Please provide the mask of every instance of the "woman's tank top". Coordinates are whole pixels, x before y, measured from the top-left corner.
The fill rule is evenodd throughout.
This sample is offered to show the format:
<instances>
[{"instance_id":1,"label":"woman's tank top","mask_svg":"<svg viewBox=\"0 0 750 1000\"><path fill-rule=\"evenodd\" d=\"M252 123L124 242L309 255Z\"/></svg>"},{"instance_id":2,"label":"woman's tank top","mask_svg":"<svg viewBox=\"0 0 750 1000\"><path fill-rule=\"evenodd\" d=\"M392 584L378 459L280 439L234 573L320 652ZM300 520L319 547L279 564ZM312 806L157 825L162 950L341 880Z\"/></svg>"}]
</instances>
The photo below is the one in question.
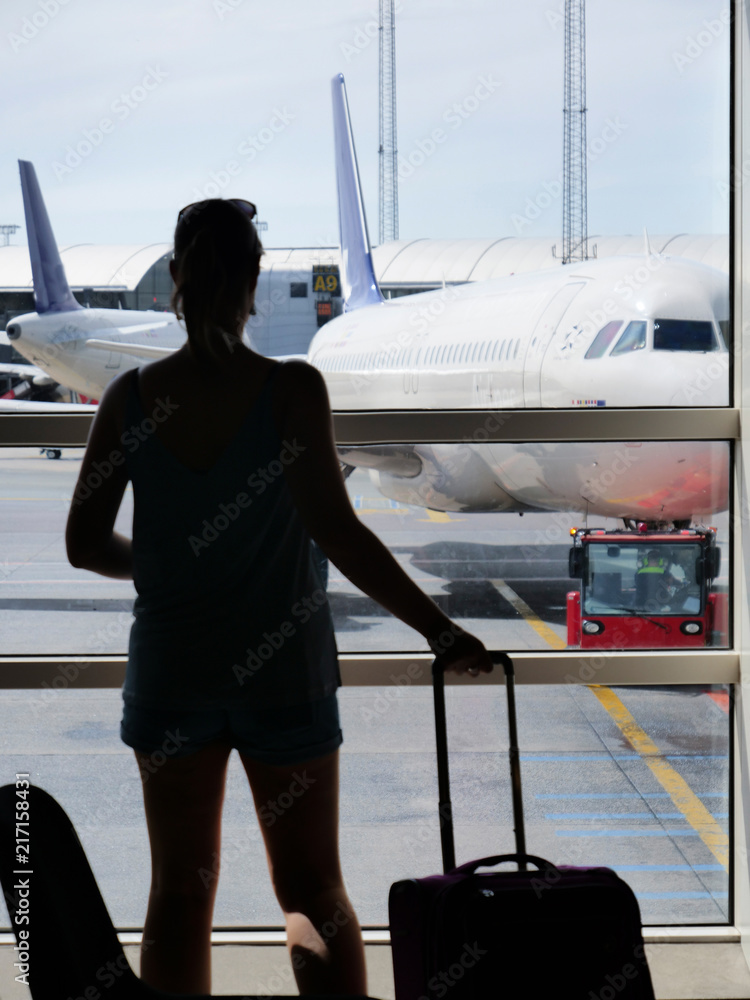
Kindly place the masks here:
<instances>
[{"instance_id":1,"label":"woman's tank top","mask_svg":"<svg viewBox=\"0 0 750 1000\"><path fill-rule=\"evenodd\" d=\"M165 410L146 415L140 401L137 369L130 381L122 440L134 495L133 538L133 576L137 593L123 696L128 703L156 708L187 709L280 706L298 704L329 695L341 684L330 608L312 559L310 537L299 518L283 472L301 450L296 441L280 441L271 411L272 389L280 364L274 367L232 441L209 471L194 471L184 465L161 443L157 432Z\"/></svg>"}]
</instances>

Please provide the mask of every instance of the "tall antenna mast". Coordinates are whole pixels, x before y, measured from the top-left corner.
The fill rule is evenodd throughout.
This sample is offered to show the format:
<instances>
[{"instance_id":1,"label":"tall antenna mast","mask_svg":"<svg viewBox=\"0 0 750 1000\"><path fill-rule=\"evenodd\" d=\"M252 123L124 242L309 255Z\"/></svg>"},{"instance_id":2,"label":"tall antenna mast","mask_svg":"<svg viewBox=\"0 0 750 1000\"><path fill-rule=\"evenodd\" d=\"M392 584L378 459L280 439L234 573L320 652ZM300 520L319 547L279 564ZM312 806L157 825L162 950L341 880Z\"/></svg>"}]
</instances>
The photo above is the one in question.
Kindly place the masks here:
<instances>
[{"instance_id":1,"label":"tall antenna mast","mask_svg":"<svg viewBox=\"0 0 750 1000\"><path fill-rule=\"evenodd\" d=\"M396 113L395 48L395 25L394 0L379 0L379 231L379 244L398 238L398 215Z\"/></svg>"},{"instance_id":2,"label":"tall antenna mast","mask_svg":"<svg viewBox=\"0 0 750 1000\"><path fill-rule=\"evenodd\" d=\"M586 79L585 26L585 0L565 0L565 68L564 91L563 238L563 263L588 259L587 206Z\"/></svg>"}]
</instances>

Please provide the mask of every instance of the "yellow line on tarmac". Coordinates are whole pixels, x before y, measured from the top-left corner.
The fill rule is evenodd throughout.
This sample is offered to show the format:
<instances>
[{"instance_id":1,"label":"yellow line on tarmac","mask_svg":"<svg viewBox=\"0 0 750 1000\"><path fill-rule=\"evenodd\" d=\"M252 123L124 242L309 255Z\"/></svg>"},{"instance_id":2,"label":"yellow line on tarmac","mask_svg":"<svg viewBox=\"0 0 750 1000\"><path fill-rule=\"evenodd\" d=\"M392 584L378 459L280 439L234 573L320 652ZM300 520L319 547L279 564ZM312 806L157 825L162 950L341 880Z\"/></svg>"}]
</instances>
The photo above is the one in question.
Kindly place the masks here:
<instances>
[{"instance_id":1,"label":"yellow line on tarmac","mask_svg":"<svg viewBox=\"0 0 750 1000\"><path fill-rule=\"evenodd\" d=\"M425 511L428 517L418 519L419 521L445 523L451 522L454 520L448 512L434 511L429 509ZM464 520L459 518L458 518L455 520Z\"/></svg>"},{"instance_id":2,"label":"yellow line on tarmac","mask_svg":"<svg viewBox=\"0 0 750 1000\"><path fill-rule=\"evenodd\" d=\"M695 794L687 783L664 758L658 747L638 724L618 696L610 688L589 684L590 689L613 719L623 734L646 764L688 822L698 833L701 839L724 868L728 871L729 851L729 839L711 813Z\"/></svg>"},{"instance_id":3,"label":"yellow line on tarmac","mask_svg":"<svg viewBox=\"0 0 750 1000\"><path fill-rule=\"evenodd\" d=\"M384 514L403 515L408 514L408 510L405 508L355 508L355 513L360 514Z\"/></svg>"},{"instance_id":4,"label":"yellow line on tarmac","mask_svg":"<svg viewBox=\"0 0 750 1000\"><path fill-rule=\"evenodd\" d=\"M523 599L503 580L496 579L490 581L497 590L522 616L529 626L535 630L540 637L554 649L566 649L566 642L557 635L547 624L543 622Z\"/></svg>"}]
</instances>

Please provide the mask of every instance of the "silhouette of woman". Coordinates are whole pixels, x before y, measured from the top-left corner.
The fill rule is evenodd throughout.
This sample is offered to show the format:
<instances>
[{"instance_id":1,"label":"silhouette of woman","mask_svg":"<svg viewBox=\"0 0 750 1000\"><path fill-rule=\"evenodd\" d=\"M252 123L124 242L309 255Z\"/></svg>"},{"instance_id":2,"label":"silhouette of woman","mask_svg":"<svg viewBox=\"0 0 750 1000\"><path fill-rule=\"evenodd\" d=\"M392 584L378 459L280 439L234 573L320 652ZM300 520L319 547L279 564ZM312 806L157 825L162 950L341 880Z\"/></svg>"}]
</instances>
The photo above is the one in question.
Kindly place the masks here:
<instances>
[{"instance_id":1,"label":"silhouette of woman","mask_svg":"<svg viewBox=\"0 0 750 1000\"><path fill-rule=\"evenodd\" d=\"M186 344L160 360L117 376L107 388L96 413L70 511L66 539L70 563L108 576L134 580L137 592L123 695L122 739L134 749L140 769L152 859L152 875L140 975L149 985L173 992L210 992L210 938L218 872L221 815L228 755L236 747L246 771L264 839L273 886L286 920L288 945L300 993L366 993L364 957L360 928L344 887L338 853L338 747L342 744L335 692L340 683L331 615L311 550L311 538L354 584L423 635L446 669L478 675L493 668L481 641L459 629L410 579L382 543L357 518L347 496L335 448L325 383L317 370L300 360L281 364L247 349L241 337L253 305L262 249L252 222L254 207L249 202L210 200L183 208L177 222L171 271L174 280L173 307L188 328ZM113 529L127 481L134 491L133 541Z\"/></svg>"}]
</instances>

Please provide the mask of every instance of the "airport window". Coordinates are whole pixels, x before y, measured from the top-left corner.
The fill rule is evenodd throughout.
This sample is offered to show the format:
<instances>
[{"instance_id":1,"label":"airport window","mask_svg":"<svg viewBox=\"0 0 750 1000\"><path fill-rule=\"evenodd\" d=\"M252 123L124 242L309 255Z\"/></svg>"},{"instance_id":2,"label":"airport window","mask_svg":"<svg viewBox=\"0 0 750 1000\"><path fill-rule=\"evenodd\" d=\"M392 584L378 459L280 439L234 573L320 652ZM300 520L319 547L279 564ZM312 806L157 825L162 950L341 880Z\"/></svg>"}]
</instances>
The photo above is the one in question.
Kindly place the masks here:
<instances>
[{"instance_id":1,"label":"airport window","mask_svg":"<svg viewBox=\"0 0 750 1000\"><path fill-rule=\"evenodd\" d=\"M308 284L305 282L290 282L290 298L306 298L308 295Z\"/></svg>"},{"instance_id":2,"label":"airport window","mask_svg":"<svg viewBox=\"0 0 750 1000\"><path fill-rule=\"evenodd\" d=\"M622 326L623 321L611 321L604 326L597 334L593 342L584 355L584 359L598 358L602 357L607 351Z\"/></svg>"},{"instance_id":3,"label":"airport window","mask_svg":"<svg viewBox=\"0 0 750 1000\"><path fill-rule=\"evenodd\" d=\"M674 320L656 319L654 323L654 350L706 352L716 350L716 345L712 323L705 321Z\"/></svg>"},{"instance_id":4,"label":"airport window","mask_svg":"<svg viewBox=\"0 0 750 1000\"><path fill-rule=\"evenodd\" d=\"M570 684L518 687L528 842L553 838L557 863L579 864L583 853L617 869L637 893L645 924L724 924L729 918L729 884L724 854L730 808L729 690L718 685L613 688ZM562 650L568 642L567 595L581 587L584 615L604 625L605 633L586 637L588 655L633 641L648 646L662 623L670 623L674 642L694 642L673 623L701 624L700 645L727 645L730 626L725 610L707 626L710 593L726 596L730 517L721 514L717 524L720 559L706 560L701 538L638 540L627 552L623 543L593 541L585 577L569 577L570 528L577 525L576 514L526 514L520 537L518 518L487 513L453 515L427 530L423 507L388 499L375 488L366 469L356 469L346 486L367 527L389 536L389 548L409 546L411 570L423 581L428 574L439 604L490 645L511 650ZM26 767L52 792L65 798L118 926L139 926L145 911L149 860L140 802L140 784L129 753L111 754L107 734L117 731L121 707L120 691L13 692L0 701L0 724L7 746L19 745L30 713L43 724L59 758L32 756ZM58 496L72 490L82 449L55 465L27 449L23 456L0 453L4 495L12 495L32 468L57 472L34 511L41 531L23 531L25 500L3 501L0 512L13 543L8 558L28 568L24 579L6 582L0 618L6 654L125 654L135 592L130 581L108 581L66 566L61 541L52 548L38 544L53 525L59 539L66 512ZM345 743L342 759L344 799L358 808L342 817L342 842L347 870L358 871L356 831L379 816L362 787L362 770L399 785L408 802L423 794L408 776L403 752L381 753L388 732L398 732L399 746L410 749L408 766L430 774L432 721L430 689L415 686L386 701L382 687L341 689L340 700ZM228 795L224 826L229 843L243 842L240 854L230 854L217 901L216 926L277 925L270 885L255 892L249 914L243 900L264 864L263 849L249 798ZM340 651L412 652L416 647L413 632L355 589L331 565L328 587ZM417 855L428 871L439 870L439 835L428 809L416 819L407 807L389 831L389 864L368 880L360 916L366 924L387 923L387 886L397 878L411 874ZM569 468L587 469L598 455L597 478L586 482L592 504L618 500L626 466L636 471L650 463L678 478L685 463L663 443L619 443L610 446L570 444ZM506 755L503 687L448 688L452 732L469 731L495 774ZM700 804L691 813L654 780L646 758L633 751L617 726L625 713L650 734L674 783L685 782ZM476 830L470 803L477 802L473 754L458 754L452 779L459 843ZM128 818L122 831L130 855L126 885L121 866L112 865L109 834L123 808ZM40 608L28 608L30 584L39 598L49 585L38 583L40 560L48 580L63 572L73 593L59 598L53 589ZM696 443L691 464L727 469L729 450L726 444ZM65 766L71 758L84 775L103 767L111 794L92 781L79 781L72 793ZM512 445L501 446L497 456L508 486L518 489ZM504 843L510 831L504 819L492 812L490 837ZM132 492L128 488L117 526L127 532L132 516ZM622 530L614 519L590 516L588 526ZM660 545L655 574L644 573L654 546ZM719 577L709 587L703 568L708 560ZM701 809L701 831L711 827L703 840L690 820ZM237 760L232 761L229 782L241 782ZM66 628L44 626L63 613ZM585 661L572 658L572 677ZM636 865L631 853L643 837ZM527 483L532 497L539 483Z\"/></svg>"},{"instance_id":5,"label":"airport window","mask_svg":"<svg viewBox=\"0 0 750 1000\"><path fill-rule=\"evenodd\" d=\"M612 350L610 356L616 356L644 349L646 345L647 325L645 321L634 321L629 323L624 332L615 346Z\"/></svg>"},{"instance_id":6,"label":"airport window","mask_svg":"<svg viewBox=\"0 0 750 1000\"><path fill-rule=\"evenodd\" d=\"M590 54L605 51L612 79L624 80L611 118L592 71L589 76L589 170L591 231L684 233L644 254L642 237L630 244L623 272L631 297L609 290L618 310L582 295L561 325L589 324L558 359L553 345L537 378L526 326L491 347L501 364L492 407L602 407L547 419L551 434L623 433L620 440L538 442L532 413L502 414L490 457L499 481L488 484L482 511L450 511L433 521L411 477L354 471L346 483L358 516L376 531L443 608L488 642L518 652L520 736L529 845L561 864L611 864L634 887L646 925L727 925L750 911L746 869L732 881L731 859L743 859L743 842L732 843L732 815L749 820L745 753L732 757L732 744L744 746L748 717L730 682L715 680L720 666L736 662L737 682L747 686L748 611L731 591L735 580L745 582L747 484L727 471L744 447L739 409L707 413L704 426L690 399L677 431L700 436L708 425L716 441L674 442L674 424L658 409L674 400L668 384L682 362L685 381L712 378L727 356L747 372L739 341L750 314L740 263L749 258L748 186L732 182L750 160L748 101L738 65L734 133L745 145L733 174L726 168L729 31L720 12L667 0L670 17L654 19L639 36L644 56L633 70L632 45L594 34L611 15L591 5ZM383 667L374 687L342 688L342 843L344 865L363 924L385 926L388 884L396 878L440 871L439 828L423 789L434 781L430 688L393 681L411 662L420 640L331 570L329 589L340 651L358 656L357 668L378 653L402 658ZM132 753L114 750L121 706L118 689L68 689L63 663L46 688L3 690L0 702L6 776L25 768L61 799L78 827L117 925L142 927L148 883L148 847ZM54 462L25 446L0 458L4 547L0 570L2 652L34 670L39 656L82 655L90 672L109 669L97 657L125 655L134 592L131 584L70 570L61 543L66 506L81 449L66 448ZM478 842L510 845L503 686L454 684L447 687L459 858L479 857ZM279 927L280 917L266 875L262 843L235 754L228 779L242 794L228 795L224 827L224 865L215 917L217 927ZM570 577L571 526L623 530L616 504L624 498L653 503L663 488L681 489L700 479L717 491L701 510L682 511L690 526L716 524L718 557L708 575L707 538L658 539L661 552L652 562L650 544L605 540ZM700 233L725 233L734 202L736 343L723 305L705 313L635 304L664 285L668 257L708 246ZM600 355L631 353L628 391L649 381L666 391L645 413L623 395L629 414L612 412L615 378L596 385L601 366L581 365L583 380L548 401L558 372L570 373L608 316L623 315ZM450 379L475 347L443 344L428 355L444 367L408 399L420 409L462 407ZM515 190L494 236L512 235L509 213L533 206L523 221L531 241L560 245L555 208L530 218L545 197L533 181ZM577 485L588 506L613 501L607 515L503 510L515 495L541 506L563 479L589 470ZM91 304L167 308L170 281L165 262L124 293L93 289ZM361 418L362 442L396 440L391 468L408 468L409 414L390 423ZM338 386L352 398L351 380L328 375L358 364L336 345L314 361L326 374L333 401ZM487 430L478 419L461 445L434 445L433 454L457 455L469 473L481 465L472 432ZM680 135L660 148L658 170L620 170L617 162L653 164L653 137L665 121ZM127 145L139 149L141 120L153 128L161 96L127 124ZM84 167L94 193L111 184L105 155L94 155ZM460 505L464 478L448 466L432 483ZM487 101L476 116L478 133L502 125L503 104ZM657 748L647 760L619 722L632 718ZM367 366L392 373L398 351L374 349L366 354ZM401 378L386 378L377 398L402 409ZM568 597L579 594L580 626L569 649ZM641 490L638 470L649 451L659 478ZM672 429L668 448L642 441L645 414L656 437ZM133 495L127 491L116 529L129 534ZM687 788L694 810L656 778L655 759L668 786ZM65 130L72 142L86 122L82 106ZM208 147L194 174L206 180L214 168ZM607 653L624 648L636 681ZM551 160L528 175L553 177L560 166ZM439 236L452 237L456 220L446 213ZM561 92L556 69L541 92ZM673 292L677 306L693 292L678 283ZM440 426L418 413L419 432ZM737 25L746 23L744 7L734 0ZM446 324L442 337L455 341L462 334ZM611 668L622 670L616 683L601 680ZM163 90L181 86L175 70ZM55 44L51 27L39 52ZM682 154L679 168L669 162L674 148ZM37 46L27 46L23 59L36 58ZM561 40L560 26L542 32ZM388 801L371 790L388 786ZM624 135L608 138L621 121Z\"/></svg>"},{"instance_id":7,"label":"airport window","mask_svg":"<svg viewBox=\"0 0 750 1000\"><path fill-rule=\"evenodd\" d=\"M371 482L367 469L357 469L346 479L350 496L365 498L363 520L377 533L386 531L412 550L411 567L439 584L439 592L453 593L463 579L485 580L466 591L461 617L481 619L490 641L510 650L564 648L570 635L566 628L566 595L581 589L583 612L605 616L605 635L580 636L582 647L595 648L663 647L727 646L731 633L726 604L730 580L728 499L730 495L728 444L708 441L564 443L534 446L535 464L522 469L516 444L499 442L486 447L487 483L467 482L466 493L457 496L463 512L431 527L419 527L424 513L419 483L397 476L384 493ZM34 449L0 449L1 515L7 537L5 557L15 570L4 577L0 622L6 654L79 655L126 652L134 589L131 581L110 580L67 565L63 539L67 507L59 499L72 493L84 449L64 449L62 460L51 461ZM486 507L494 489L498 499L512 495L518 508L566 506L556 493L555 470L562 461L569 470L571 496L584 495L588 508L587 560L570 576L571 530L585 523L579 512L526 513L524 519L471 509L475 503ZM716 534L693 526L671 535L652 530L628 535L617 516L623 490L630 475L644 482L657 477L659 489L640 498L643 522L657 522L667 497L677 517L694 511L693 525L711 522ZM368 621L354 631L345 629L350 604L340 620L339 649L354 652L361 650L362 633L386 631L381 650L407 651L414 639L411 631L361 596L358 606ZM658 621L710 615L714 616L702 631L683 634L674 629L666 643ZM441 445L434 474L439 480L467 456L467 444ZM42 529L24 527L29 505L22 489L36 475L44 485L35 505ZM544 637L509 611L519 596L548 627ZM115 529L127 534L133 519L133 496L128 485ZM331 568L333 594L346 584L338 570ZM549 572L550 584L536 594L533 581ZM377 455L400 454L400 446L379 445ZM518 531L539 541L538 551L517 538ZM701 477L686 480L685 469L701 469ZM644 613L658 620L656 624L638 619ZM62 595L58 579L72 591ZM420 531L418 545L411 536L412 530Z\"/></svg>"}]
</instances>

